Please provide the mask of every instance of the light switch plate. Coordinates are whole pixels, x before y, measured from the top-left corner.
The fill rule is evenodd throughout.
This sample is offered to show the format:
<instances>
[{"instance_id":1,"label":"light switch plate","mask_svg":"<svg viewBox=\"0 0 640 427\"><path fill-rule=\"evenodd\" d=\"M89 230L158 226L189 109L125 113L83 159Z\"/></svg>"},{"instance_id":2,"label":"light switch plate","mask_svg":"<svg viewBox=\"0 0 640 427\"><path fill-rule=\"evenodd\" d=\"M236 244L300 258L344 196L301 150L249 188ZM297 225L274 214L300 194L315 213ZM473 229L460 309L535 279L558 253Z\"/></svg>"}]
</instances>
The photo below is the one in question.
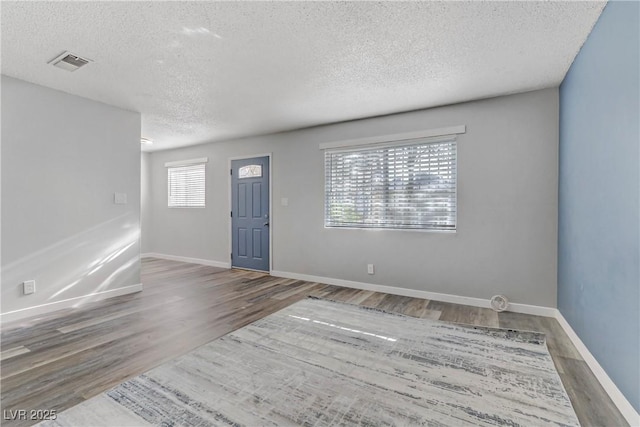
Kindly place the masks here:
<instances>
[{"instance_id":1,"label":"light switch plate","mask_svg":"<svg viewBox=\"0 0 640 427\"><path fill-rule=\"evenodd\" d=\"M127 194L125 193L114 193L114 203L117 204L127 204Z\"/></svg>"},{"instance_id":2,"label":"light switch plate","mask_svg":"<svg viewBox=\"0 0 640 427\"><path fill-rule=\"evenodd\" d=\"M23 291L24 295L34 294L36 289L35 284L35 280L29 280L24 282L23 283Z\"/></svg>"},{"instance_id":3,"label":"light switch plate","mask_svg":"<svg viewBox=\"0 0 640 427\"><path fill-rule=\"evenodd\" d=\"M288 198L281 198L281 205L284 206L288 206L289 203Z\"/></svg>"}]
</instances>

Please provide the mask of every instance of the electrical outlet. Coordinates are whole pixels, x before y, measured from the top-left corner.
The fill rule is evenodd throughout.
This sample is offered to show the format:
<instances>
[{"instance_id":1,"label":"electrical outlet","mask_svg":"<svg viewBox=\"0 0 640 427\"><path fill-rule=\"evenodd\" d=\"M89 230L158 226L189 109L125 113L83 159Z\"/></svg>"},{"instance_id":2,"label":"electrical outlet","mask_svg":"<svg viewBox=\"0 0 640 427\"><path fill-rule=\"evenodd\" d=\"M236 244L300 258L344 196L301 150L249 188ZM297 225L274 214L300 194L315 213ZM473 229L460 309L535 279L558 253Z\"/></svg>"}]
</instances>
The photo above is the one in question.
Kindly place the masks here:
<instances>
[{"instance_id":1,"label":"electrical outlet","mask_svg":"<svg viewBox=\"0 0 640 427\"><path fill-rule=\"evenodd\" d=\"M23 291L24 295L27 295L32 294L36 292L36 285L35 280L29 280L24 282L23 283Z\"/></svg>"},{"instance_id":2,"label":"electrical outlet","mask_svg":"<svg viewBox=\"0 0 640 427\"><path fill-rule=\"evenodd\" d=\"M374 264L368 264L367 267L367 273L370 275L374 275L375 273Z\"/></svg>"},{"instance_id":3,"label":"electrical outlet","mask_svg":"<svg viewBox=\"0 0 640 427\"><path fill-rule=\"evenodd\" d=\"M114 193L114 203L117 204L127 204L127 194L125 193Z\"/></svg>"}]
</instances>

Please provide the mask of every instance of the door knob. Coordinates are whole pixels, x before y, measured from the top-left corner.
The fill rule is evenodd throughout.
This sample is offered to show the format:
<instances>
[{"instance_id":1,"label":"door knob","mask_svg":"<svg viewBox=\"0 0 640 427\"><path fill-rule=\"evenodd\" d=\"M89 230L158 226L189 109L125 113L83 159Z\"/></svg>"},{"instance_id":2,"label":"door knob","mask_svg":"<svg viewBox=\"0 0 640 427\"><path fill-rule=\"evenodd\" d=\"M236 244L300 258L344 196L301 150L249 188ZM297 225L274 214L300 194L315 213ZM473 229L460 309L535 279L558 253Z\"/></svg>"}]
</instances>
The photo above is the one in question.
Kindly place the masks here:
<instances>
[{"instance_id":1,"label":"door knob","mask_svg":"<svg viewBox=\"0 0 640 427\"><path fill-rule=\"evenodd\" d=\"M269 222L266 222L262 225L265 226L269 226Z\"/></svg>"}]
</instances>

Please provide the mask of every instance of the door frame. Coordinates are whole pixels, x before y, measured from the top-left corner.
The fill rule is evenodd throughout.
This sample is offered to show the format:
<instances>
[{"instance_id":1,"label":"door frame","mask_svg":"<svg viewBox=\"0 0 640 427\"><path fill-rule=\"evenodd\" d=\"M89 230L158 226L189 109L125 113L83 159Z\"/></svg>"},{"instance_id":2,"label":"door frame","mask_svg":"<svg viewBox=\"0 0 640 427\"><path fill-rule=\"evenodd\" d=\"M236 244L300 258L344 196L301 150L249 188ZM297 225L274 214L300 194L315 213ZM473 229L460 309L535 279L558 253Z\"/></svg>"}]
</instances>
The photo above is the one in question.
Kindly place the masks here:
<instances>
[{"instance_id":1,"label":"door frame","mask_svg":"<svg viewBox=\"0 0 640 427\"><path fill-rule=\"evenodd\" d=\"M272 153L263 153L259 154L247 155L228 157L228 166L227 170L231 171L232 165L232 161L237 160L241 160L262 157L268 157L269 165L269 240L269 269L267 273L270 274L273 270L273 195L273 187L272 176L273 170ZM228 242L229 264L230 268L233 268L232 259L231 255L233 250L233 237L232 218L229 214L228 221ZM227 187L228 191L228 212L232 212L233 205L232 198L232 184L231 173L227 175L228 181ZM254 270L258 272L262 270Z\"/></svg>"}]
</instances>

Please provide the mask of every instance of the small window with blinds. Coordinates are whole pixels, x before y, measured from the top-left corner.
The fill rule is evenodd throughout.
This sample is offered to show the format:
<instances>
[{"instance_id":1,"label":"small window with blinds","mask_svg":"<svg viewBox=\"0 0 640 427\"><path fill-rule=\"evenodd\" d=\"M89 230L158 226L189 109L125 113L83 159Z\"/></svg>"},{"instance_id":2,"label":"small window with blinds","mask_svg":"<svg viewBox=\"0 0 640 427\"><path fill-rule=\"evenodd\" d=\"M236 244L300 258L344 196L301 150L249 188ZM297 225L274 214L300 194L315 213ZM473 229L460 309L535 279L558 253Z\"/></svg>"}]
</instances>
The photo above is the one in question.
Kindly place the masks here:
<instances>
[{"instance_id":1,"label":"small window with blinds","mask_svg":"<svg viewBox=\"0 0 640 427\"><path fill-rule=\"evenodd\" d=\"M197 164L179 165L167 167L168 175L168 207L205 207L205 163L199 163Z\"/></svg>"},{"instance_id":2,"label":"small window with blinds","mask_svg":"<svg viewBox=\"0 0 640 427\"><path fill-rule=\"evenodd\" d=\"M325 227L388 229L406 229L456 231L456 139L434 141L414 140L409 144L399 144L353 149L325 150Z\"/></svg>"}]
</instances>

